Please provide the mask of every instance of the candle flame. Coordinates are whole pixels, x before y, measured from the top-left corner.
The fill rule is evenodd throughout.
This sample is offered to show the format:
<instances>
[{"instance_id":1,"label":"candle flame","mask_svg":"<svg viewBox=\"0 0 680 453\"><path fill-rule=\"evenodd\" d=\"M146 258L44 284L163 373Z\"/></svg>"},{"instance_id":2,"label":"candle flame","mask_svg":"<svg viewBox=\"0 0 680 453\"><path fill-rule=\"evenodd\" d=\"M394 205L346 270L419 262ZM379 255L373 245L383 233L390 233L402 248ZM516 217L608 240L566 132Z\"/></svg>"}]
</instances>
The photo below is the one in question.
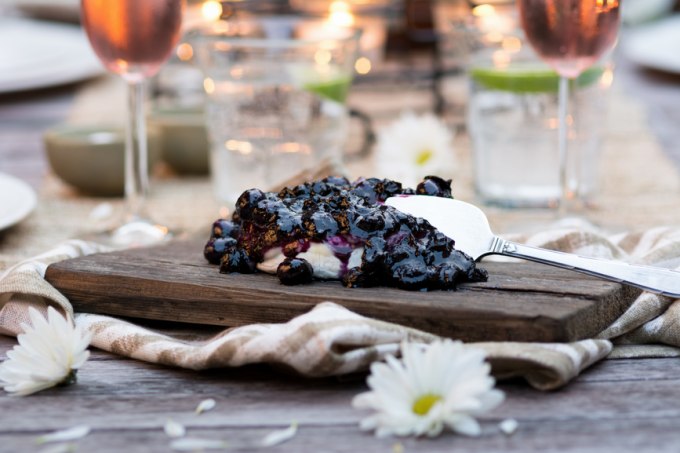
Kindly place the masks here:
<instances>
[{"instance_id":1,"label":"candle flame","mask_svg":"<svg viewBox=\"0 0 680 453\"><path fill-rule=\"evenodd\" d=\"M215 82L210 78L205 78L203 84L204 89L207 94L212 94L215 90Z\"/></svg>"},{"instance_id":2,"label":"candle flame","mask_svg":"<svg viewBox=\"0 0 680 453\"><path fill-rule=\"evenodd\" d=\"M611 86L613 82L614 78L614 73L612 69L610 68L606 68L602 74L601 78L600 79L600 86L607 88Z\"/></svg>"},{"instance_id":3,"label":"candle flame","mask_svg":"<svg viewBox=\"0 0 680 453\"><path fill-rule=\"evenodd\" d=\"M515 53L521 50L522 44L520 39L516 37L511 36L509 37L504 37L502 42L502 46L504 50L510 52Z\"/></svg>"},{"instance_id":4,"label":"candle flame","mask_svg":"<svg viewBox=\"0 0 680 453\"><path fill-rule=\"evenodd\" d=\"M177 47L176 54L178 58L182 61L188 61L192 59L194 53L191 45L187 43L182 43Z\"/></svg>"},{"instance_id":5,"label":"candle flame","mask_svg":"<svg viewBox=\"0 0 680 453\"><path fill-rule=\"evenodd\" d=\"M329 9L329 16L328 20L333 24L338 26L349 27L353 25L355 20L354 16L351 12L350 7L348 3L344 1L335 1L330 4Z\"/></svg>"},{"instance_id":6,"label":"candle flame","mask_svg":"<svg viewBox=\"0 0 680 453\"><path fill-rule=\"evenodd\" d=\"M203 3L201 7L201 13L206 20L211 21L216 21L220 19L222 15L223 11L222 5L219 1L213 0L208 0Z\"/></svg>"},{"instance_id":7,"label":"candle flame","mask_svg":"<svg viewBox=\"0 0 680 453\"><path fill-rule=\"evenodd\" d=\"M472 9L472 14L477 17L481 17L488 16L495 14L495 9L492 5L488 4L482 4L477 6Z\"/></svg>"},{"instance_id":8,"label":"candle flame","mask_svg":"<svg viewBox=\"0 0 680 453\"><path fill-rule=\"evenodd\" d=\"M606 12L619 7L619 0L596 0L596 10L600 12Z\"/></svg>"},{"instance_id":9,"label":"candle flame","mask_svg":"<svg viewBox=\"0 0 680 453\"><path fill-rule=\"evenodd\" d=\"M243 155L247 155L251 153L253 149L252 145L250 142L231 139L225 142L225 148L231 151L235 151Z\"/></svg>"},{"instance_id":10,"label":"candle flame","mask_svg":"<svg viewBox=\"0 0 680 453\"><path fill-rule=\"evenodd\" d=\"M361 57L356 60L355 65L355 71L359 74L366 74L370 72L372 68L372 66L371 62L368 58L364 57Z\"/></svg>"}]
</instances>

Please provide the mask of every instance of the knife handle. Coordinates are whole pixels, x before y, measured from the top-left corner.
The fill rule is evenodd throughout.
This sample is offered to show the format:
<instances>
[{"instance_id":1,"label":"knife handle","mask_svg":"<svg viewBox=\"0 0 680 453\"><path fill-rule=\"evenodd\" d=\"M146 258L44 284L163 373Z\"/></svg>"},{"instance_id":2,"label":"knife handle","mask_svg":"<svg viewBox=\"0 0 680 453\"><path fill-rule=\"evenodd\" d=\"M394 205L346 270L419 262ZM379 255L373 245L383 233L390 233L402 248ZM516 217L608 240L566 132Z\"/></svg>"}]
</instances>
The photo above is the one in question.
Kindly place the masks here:
<instances>
[{"instance_id":1,"label":"knife handle","mask_svg":"<svg viewBox=\"0 0 680 453\"><path fill-rule=\"evenodd\" d=\"M579 272L616 282L634 286L650 292L672 297L680 297L680 272L663 268L629 264L624 262L592 258L519 244L511 241L495 238L493 249L492 253L533 261Z\"/></svg>"}]
</instances>

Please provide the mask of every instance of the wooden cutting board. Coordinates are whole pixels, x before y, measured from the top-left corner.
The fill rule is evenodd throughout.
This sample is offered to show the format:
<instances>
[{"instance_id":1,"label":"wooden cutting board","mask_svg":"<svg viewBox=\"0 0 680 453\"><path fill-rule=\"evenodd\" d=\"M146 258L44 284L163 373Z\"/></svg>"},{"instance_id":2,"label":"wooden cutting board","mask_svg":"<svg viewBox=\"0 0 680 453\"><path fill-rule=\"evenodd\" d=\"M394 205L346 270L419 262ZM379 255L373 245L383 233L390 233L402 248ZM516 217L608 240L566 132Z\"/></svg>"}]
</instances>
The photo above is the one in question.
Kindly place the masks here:
<instances>
[{"instance_id":1,"label":"wooden cutting board","mask_svg":"<svg viewBox=\"0 0 680 453\"><path fill-rule=\"evenodd\" d=\"M57 263L47 267L46 279L69 298L76 311L157 320L214 325L235 326L258 322L283 322L308 311L319 302L332 301L363 315L421 329L432 333L468 341L570 341L591 337L606 327L628 307L640 291L634 288L543 265L531 263L480 263L490 273L488 282L461 285L457 291L414 292L388 288L349 289L334 281L289 287L281 285L276 277L264 274L220 274L217 267L207 263L202 255L203 241L186 241L152 248L93 255Z\"/></svg>"}]
</instances>

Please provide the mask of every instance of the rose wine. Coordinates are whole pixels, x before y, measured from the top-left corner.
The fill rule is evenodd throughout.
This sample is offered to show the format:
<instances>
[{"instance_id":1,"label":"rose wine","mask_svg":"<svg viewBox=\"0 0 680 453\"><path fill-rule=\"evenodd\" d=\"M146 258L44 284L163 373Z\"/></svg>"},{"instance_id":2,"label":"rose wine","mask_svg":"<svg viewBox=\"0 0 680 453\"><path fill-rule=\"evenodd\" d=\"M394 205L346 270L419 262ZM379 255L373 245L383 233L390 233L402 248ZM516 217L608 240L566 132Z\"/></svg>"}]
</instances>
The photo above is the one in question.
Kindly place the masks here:
<instances>
[{"instance_id":1,"label":"rose wine","mask_svg":"<svg viewBox=\"0 0 680 453\"><path fill-rule=\"evenodd\" d=\"M619 0L518 0L519 9L522 26L531 45L544 60L559 74L568 78L574 78L597 61L600 56L614 46L619 26Z\"/></svg>"},{"instance_id":2,"label":"rose wine","mask_svg":"<svg viewBox=\"0 0 680 453\"><path fill-rule=\"evenodd\" d=\"M82 22L94 51L109 70L129 80L138 80L154 75L173 50L179 39L183 5L183 0L82 0L81 9Z\"/></svg>"}]
</instances>

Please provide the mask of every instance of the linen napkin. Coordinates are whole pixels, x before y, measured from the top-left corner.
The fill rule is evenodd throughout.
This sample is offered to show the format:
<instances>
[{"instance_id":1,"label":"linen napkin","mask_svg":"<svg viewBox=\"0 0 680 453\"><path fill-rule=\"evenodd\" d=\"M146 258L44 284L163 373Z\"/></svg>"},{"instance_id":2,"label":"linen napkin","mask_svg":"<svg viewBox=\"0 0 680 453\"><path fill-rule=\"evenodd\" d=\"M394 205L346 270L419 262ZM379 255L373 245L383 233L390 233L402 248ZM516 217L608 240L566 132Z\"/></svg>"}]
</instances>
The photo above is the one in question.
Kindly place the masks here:
<instances>
[{"instance_id":1,"label":"linen napkin","mask_svg":"<svg viewBox=\"0 0 680 453\"><path fill-rule=\"evenodd\" d=\"M122 355L150 362L198 370L258 363L278 365L309 377L338 375L366 370L371 362L398 353L400 341L431 342L438 338L425 332L361 316L327 301L307 313L283 324L256 324L225 330L212 337L198 330L190 336L166 333L112 317L80 313L75 314L75 321L93 334L92 346ZM680 301L644 292L624 314L595 338L571 343L536 343L492 342L468 343L472 347L484 348L497 378L522 377L537 389L550 390L565 385L588 367L607 356L612 351L612 342L624 345L631 356L676 354L680 343ZM0 333L18 335L20 323L27 321L29 305L44 310L49 304L71 315L73 311L67 299L43 280L44 271L51 262L103 251L102 246L72 239L47 253L15 265L0 276ZM648 231L606 237L598 233L573 230L558 230L517 238L528 244L593 256L675 267L680 263L680 229L657 228ZM654 345L643 352L630 345Z\"/></svg>"}]
</instances>

